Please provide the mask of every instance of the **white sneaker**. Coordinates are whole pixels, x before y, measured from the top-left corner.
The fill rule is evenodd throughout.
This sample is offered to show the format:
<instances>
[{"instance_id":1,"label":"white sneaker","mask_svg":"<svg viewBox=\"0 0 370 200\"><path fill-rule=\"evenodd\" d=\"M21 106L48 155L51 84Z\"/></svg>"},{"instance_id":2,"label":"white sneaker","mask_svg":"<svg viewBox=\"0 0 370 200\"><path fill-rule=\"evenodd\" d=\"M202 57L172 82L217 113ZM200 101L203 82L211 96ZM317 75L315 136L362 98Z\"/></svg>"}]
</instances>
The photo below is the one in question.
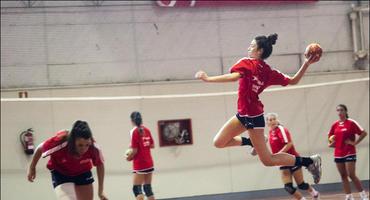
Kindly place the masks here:
<instances>
[{"instance_id":1,"label":"white sneaker","mask_svg":"<svg viewBox=\"0 0 370 200\"><path fill-rule=\"evenodd\" d=\"M359 193L361 198L361 200L369 200L366 192L364 191L363 191Z\"/></svg>"},{"instance_id":2,"label":"white sneaker","mask_svg":"<svg viewBox=\"0 0 370 200\"><path fill-rule=\"evenodd\" d=\"M257 153L254 147L252 147L250 151L250 153L252 156L256 156L257 154ZM264 136L265 140L265 144L266 143L268 142L268 138L265 134Z\"/></svg>"},{"instance_id":3,"label":"white sneaker","mask_svg":"<svg viewBox=\"0 0 370 200\"><path fill-rule=\"evenodd\" d=\"M307 167L308 171L312 174L314 181L315 184L319 183L322 175L321 160L321 156L318 154L314 155L309 157L313 160L313 163Z\"/></svg>"},{"instance_id":4,"label":"white sneaker","mask_svg":"<svg viewBox=\"0 0 370 200\"><path fill-rule=\"evenodd\" d=\"M348 194L347 196L346 194L345 200L354 200L354 198L352 194Z\"/></svg>"}]
</instances>

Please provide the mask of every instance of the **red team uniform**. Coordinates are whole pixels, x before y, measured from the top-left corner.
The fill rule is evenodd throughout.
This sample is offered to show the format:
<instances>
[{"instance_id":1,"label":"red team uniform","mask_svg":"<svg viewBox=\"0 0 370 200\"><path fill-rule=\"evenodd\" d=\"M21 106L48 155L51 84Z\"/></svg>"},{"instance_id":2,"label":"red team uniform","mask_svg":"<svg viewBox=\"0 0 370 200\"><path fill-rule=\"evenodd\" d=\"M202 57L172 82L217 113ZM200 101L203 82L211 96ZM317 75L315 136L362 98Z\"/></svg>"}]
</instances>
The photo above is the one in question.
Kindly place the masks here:
<instances>
[{"instance_id":1,"label":"red team uniform","mask_svg":"<svg viewBox=\"0 0 370 200\"><path fill-rule=\"evenodd\" d=\"M285 86L289 84L290 79L284 74L277 70L272 68L262 60L258 59L242 58L235 64L230 68L230 73L236 72L240 73L241 77L239 81L238 102L238 113L242 116L254 117L264 114L264 109L263 111L264 106L260 100L258 95L263 92L263 90L269 86L274 85L280 85Z\"/></svg>"},{"instance_id":2,"label":"red team uniform","mask_svg":"<svg viewBox=\"0 0 370 200\"><path fill-rule=\"evenodd\" d=\"M335 148L334 153L335 161L338 162L355 161L356 159L356 150L355 146L348 144L345 143L346 140L350 140L355 141L356 134L359 135L365 130L354 120L352 119L347 119L343 122L339 121L334 122L329 132L328 137L335 136Z\"/></svg>"},{"instance_id":3,"label":"red team uniform","mask_svg":"<svg viewBox=\"0 0 370 200\"><path fill-rule=\"evenodd\" d=\"M291 138L290 133L286 128L280 125L274 129L269 131L269 141L271 149L273 154L278 153L287 143L292 142ZM288 151L287 153L295 156L299 156L293 145Z\"/></svg>"},{"instance_id":4,"label":"red team uniform","mask_svg":"<svg viewBox=\"0 0 370 200\"><path fill-rule=\"evenodd\" d=\"M282 125L278 125L275 129L269 131L269 143L273 154L278 153L287 143L292 142L291 136L290 133L287 128L283 127ZM296 171L296 170L301 168L302 167L294 166L283 166L279 168L282 169L288 169L292 172ZM293 145L287 152L287 153L297 157L298 156L299 156L298 152L295 149Z\"/></svg>"},{"instance_id":5,"label":"red team uniform","mask_svg":"<svg viewBox=\"0 0 370 200\"><path fill-rule=\"evenodd\" d=\"M59 131L57 135L47 140L41 144L42 152L42 157L51 156L47 164L47 168L50 170L55 170L65 175L70 176L75 176L86 172L91 170L93 166L99 165L103 163L103 158L100 150L96 147L90 146L89 150L79 158L75 157L68 152L67 141L65 141L65 137L68 135L68 131Z\"/></svg>"},{"instance_id":6,"label":"red team uniform","mask_svg":"<svg viewBox=\"0 0 370 200\"><path fill-rule=\"evenodd\" d=\"M151 172L154 170L154 166L153 161L151 154L151 146L155 145L154 144L154 141L152 137L151 133L149 129L143 126L139 127L142 128L142 133L139 132L139 128L137 127L133 128L130 133L131 137L131 142L130 147L133 148L137 149L137 153L135 155L133 159L133 171L136 173L146 173Z\"/></svg>"},{"instance_id":7,"label":"red team uniform","mask_svg":"<svg viewBox=\"0 0 370 200\"><path fill-rule=\"evenodd\" d=\"M39 148L41 148L42 152L42 157L51 156L47 164L47 168L52 172L52 175L54 187L65 182L74 182L79 185L82 185L92 183L93 181L91 170L93 166L97 166L103 164L104 160L102 154L100 150L95 143L91 145L86 153L82 155L78 158L71 154L68 149L67 144L66 138L68 135L68 131L64 130L59 132L53 137L48 139L40 144Z\"/></svg>"}]
</instances>

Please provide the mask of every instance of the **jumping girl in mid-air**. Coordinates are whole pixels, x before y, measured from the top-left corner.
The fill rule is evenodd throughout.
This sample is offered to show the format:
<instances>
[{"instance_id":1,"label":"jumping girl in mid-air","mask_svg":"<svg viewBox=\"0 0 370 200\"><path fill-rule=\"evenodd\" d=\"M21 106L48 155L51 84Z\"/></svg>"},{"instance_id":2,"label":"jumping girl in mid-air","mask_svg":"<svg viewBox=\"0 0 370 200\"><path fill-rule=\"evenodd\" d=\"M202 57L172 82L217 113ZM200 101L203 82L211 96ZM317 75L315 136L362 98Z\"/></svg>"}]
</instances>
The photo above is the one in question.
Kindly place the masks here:
<instances>
[{"instance_id":1,"label":"jumping girl in mid-air","mask_svg":"<svg viewBox=\"0 0 370 200\"><path fill-rule=\"evenodd\" d=\"M268 36L257 36L251 43L248 49L248 57L240 59L237 63L232 66L229 74L214 76L209 76L203 71L198 71L195 76L200 79L206 82L231 82L239 80L238 99L238 113L229 120L224 125L214 138L214 144L217 148L221 148L233 146L250 145L255 149L262 163L266 166L275 166L279 165L286 166L305 166L312 173L315 183L319 183L321 176L321 158L318 154L310 157L303 157L295 156L285 153L272 154L267 147L264 132L265 123L263 105L259 99L259 95L267 87L273 85L280 85L284 86L297 84L301 79L310 64L317 62L320 58L319 55L312 55L308 58L306 58L303 64L297 73L292 78L272 68L263 61L271 55L273 49L272 47L276 42L277 38L277 34L273 34ZM242 133L247 130L250 139L238 136Z\"/></svg>"}]
</instances>

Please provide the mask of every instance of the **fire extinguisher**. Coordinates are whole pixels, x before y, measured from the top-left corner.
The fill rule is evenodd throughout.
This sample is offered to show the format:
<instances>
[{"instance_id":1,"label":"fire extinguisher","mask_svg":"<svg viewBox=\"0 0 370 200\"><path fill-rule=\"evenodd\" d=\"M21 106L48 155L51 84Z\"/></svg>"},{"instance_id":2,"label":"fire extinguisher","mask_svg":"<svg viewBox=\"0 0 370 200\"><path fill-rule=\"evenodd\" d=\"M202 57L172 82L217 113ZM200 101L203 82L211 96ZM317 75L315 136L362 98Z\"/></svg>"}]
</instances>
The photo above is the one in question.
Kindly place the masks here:
<instances>
[{"instance_id":1,"label":"fire extinguisher","mask_svg":"<svg viewBox=\"0 0 370 200\"><path fill-rule=\"evenodd\" d=\"M34 132L32 128L30 128L25 131L23 131L20 135L20 141L23 146L23 148L26 154L28 155L32 155L34 152L34 145L33 140L34 142L33 133Z\"/></svg>"}]
</instances>

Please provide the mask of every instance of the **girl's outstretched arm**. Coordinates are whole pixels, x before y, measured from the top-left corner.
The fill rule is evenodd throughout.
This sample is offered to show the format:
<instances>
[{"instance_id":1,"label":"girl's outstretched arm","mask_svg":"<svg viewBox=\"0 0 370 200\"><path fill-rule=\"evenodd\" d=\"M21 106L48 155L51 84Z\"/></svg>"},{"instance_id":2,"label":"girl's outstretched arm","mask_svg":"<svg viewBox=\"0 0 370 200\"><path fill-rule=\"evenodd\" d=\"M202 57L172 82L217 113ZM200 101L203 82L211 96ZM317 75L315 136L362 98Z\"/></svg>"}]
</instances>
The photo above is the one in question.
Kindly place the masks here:
<instances>
[{"instance_id":1,"label":"girl's outstretched arm","mask_svg":"<svg viewBox=\"0 0 370 200\"><path fill-rule=\"evenodd\" d=\"M297 73L292 77L291 78L289 82L290 85L294 85L298 83L301 79L309 66L310 65L318 61L319 61L320 57L317 55L313 55L309 58L306 58L304 63L302 65Z\"/></svg>"},{"instance_id":2,"label":"girl's outstretched arm","mask_svg":"<svg viewBox=\"0 0 370 200\"><path fill-rule=\"evenodd\" d=\"M241 74L237 72L235 72L228 74L221 75L215 76L208 76L206 72L202 71L198 71L195 75L196 78L199 79L203 80L205 82L230 82L237 81L241 76Z\"/></svg>"}]
</instances>

